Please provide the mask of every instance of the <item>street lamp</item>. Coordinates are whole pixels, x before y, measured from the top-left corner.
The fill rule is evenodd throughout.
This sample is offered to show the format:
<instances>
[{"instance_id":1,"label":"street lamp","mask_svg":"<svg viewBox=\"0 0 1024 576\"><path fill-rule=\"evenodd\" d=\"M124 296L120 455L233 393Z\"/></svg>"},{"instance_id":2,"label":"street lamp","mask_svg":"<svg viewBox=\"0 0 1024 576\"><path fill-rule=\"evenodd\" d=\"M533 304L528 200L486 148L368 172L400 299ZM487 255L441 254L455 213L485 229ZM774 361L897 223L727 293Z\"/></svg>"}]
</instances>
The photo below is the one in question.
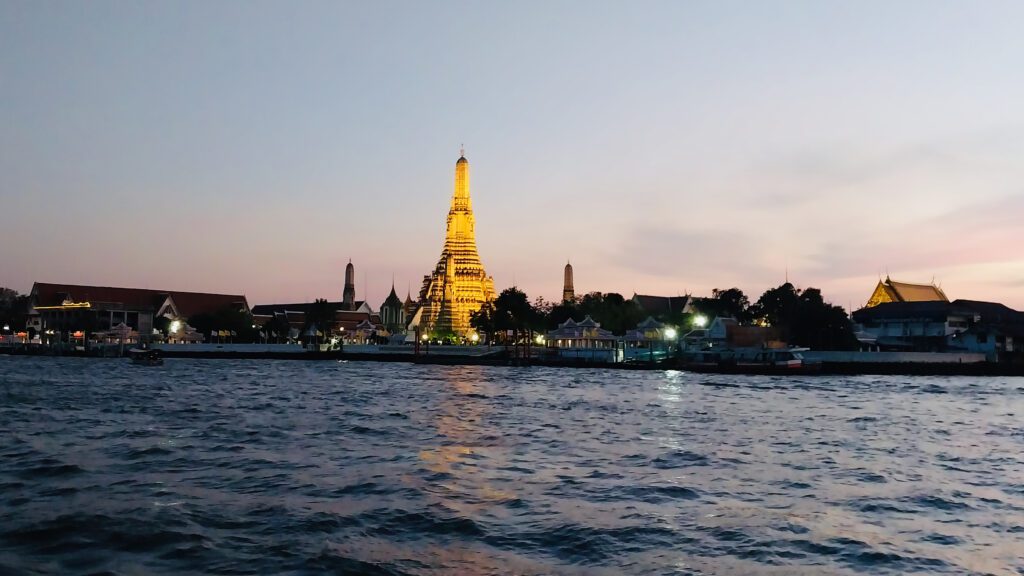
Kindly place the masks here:
<instances>
[{"instance_id":1,"label":"street lamp","mask_svg":"<svg viewBox=\"0 0 1024 576\"><path fill-rule=\"evenodd\" d=\"M694 326L699 328L703 328L707 323L707 317L703 315L698 315L694 317L693 322Z\"/></svg>"}]
</instances>

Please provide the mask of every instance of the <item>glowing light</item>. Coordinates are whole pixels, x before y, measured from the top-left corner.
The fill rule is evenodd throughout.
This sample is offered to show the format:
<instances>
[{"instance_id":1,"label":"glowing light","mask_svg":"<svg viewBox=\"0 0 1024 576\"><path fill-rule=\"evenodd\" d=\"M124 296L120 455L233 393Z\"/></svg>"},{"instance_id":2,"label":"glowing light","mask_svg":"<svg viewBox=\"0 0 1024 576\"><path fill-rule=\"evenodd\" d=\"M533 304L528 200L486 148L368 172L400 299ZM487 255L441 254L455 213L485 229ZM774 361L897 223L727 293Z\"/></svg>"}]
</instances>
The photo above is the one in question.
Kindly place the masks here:
<instances>
[{"instance_id":1,"label":"glowing light","mask_svg":"<svg viewBox=\"0 0 1024 576\"><path fill-rule=\"evenodd\" d=\"M673 328L670 327L665 329L665 336L668 340L675 339L677 335L677 331Z\"/></svg>"},{"instance_id":2,"label":"glowing light","mask_svg":"<svg viewBox=\"0 0 1024 576\"><path fill-rule=\"evenodd\" d=\"M473 343L477 343L479 340L479 335L475 333L473 333L472 335L471 333L470 339Z\"/></svg>"},{"instance_id":3,"label":"glowing light","mask_svg":"<svg viewBox=\"0 0 1024 576\"><path fill-rule=\"evenodd\" d=\"M542 335L537 335L535 338L535 342L540 345L540 344L544 344L546 338Z\"/></svg>"},{"instance_id":4,"label":"glowing light","mask_svg":"<svg viewBox=\"0 0 1024 576\"><path fill-rule=\"evenodd\" d=\"M696 315L693 320L693 324L699 328L704 327L707 323L707 318L702 315Z\"/></svg>"},{"instance_id":5,"label":"glowing light","mask_svg":"<svg viewBox=\"0 0 1024 576\"><path fill-rule=\"evenodd\" d=\"M169 329L171 333L177 333L181 328L181 322L177 320L170 322L170 324Z\"/></svg>"},{"instance_id":6,"label":"glowing light","mask_svg":"<svg viewBox=\"0 0 1024 576\"><path fill-rule=\"evenodd\" d=\"M428 341L429 338L428 335L424 334L421 338L421 340L425 342Z\"/></svg>"},{"instance_id":7,"label":"glowing light","mask_svg":"<svg viewBox=\"0 0 1024 576\"><path fill-rule=\"evenodd\" d=\"M64 309L87 308L91 307L91 302L82 302L78 303L66 301L62 305L54 306L35 306L34 308L37 310L59 310Z\"/></svg>"}]
</instances>

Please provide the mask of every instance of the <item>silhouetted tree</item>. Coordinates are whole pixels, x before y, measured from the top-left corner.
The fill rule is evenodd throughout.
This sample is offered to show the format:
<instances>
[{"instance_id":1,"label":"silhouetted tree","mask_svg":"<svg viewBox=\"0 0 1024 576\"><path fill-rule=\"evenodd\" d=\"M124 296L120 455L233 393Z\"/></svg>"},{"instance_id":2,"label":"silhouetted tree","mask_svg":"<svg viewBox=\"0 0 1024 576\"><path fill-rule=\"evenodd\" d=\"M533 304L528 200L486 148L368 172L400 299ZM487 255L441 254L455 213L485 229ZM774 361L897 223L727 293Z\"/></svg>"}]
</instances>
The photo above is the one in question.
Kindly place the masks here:
<instances>
[{"instance_id":1,"label":"silhouetted tree","mask_svg":"<svg viewBox=\"0 0 1024 576\"><path fill-rule=\"evenodd\" d=\"M188 324L193 327L196 331L209 337L210 333L215 330L225 330L236 334L232 337L235 342L255 342L257 335L257 330L253 328L252 314L240 310L234 306L228 305L212 313L195 314L187 319Z\"/></svg>"},{"instance_id":2,"label":"silhouetted tree","mask_svg":"<svg viewBox=\"0 0 1024 576\"><path fill-rule=\"evenodd\" d=\"M583 296L580 300L577 308L581 316L589 315L606 329L620 335L633 328L646 317L643 310L631 300L627 300L619 293L608 293L592 292Z\"/></svg>"},{"instance_id":3,"label":"silhouetted tree","mask_svg":"<svg viewBox=\"0 0 1024 576\"><path fill-rule=\"evenodd\" d=\"M750 303L746 295L738 288L733 287L728 289L713 289L711 298L700 298L695 300L694 308L709 319L717 317L731 317L742 323L747 323L750 319L749 311Z\"/></svg>"},{"instance_id":4,"label":"silhouetted tree","mask_svg":"<svg viewBox=\"0 0 1024 576\"><path fill-rule=\"evenodd\" d=\"M307 309L305 320L304 332L310 328L322 332L324 337L328 336L334 324L336 316L336 307L325 299L316 299Z\"/></svg>"},{"instance_id":5,"label":"silhouetted tree","mask_svg":"<svg viewBox=\"0 0 1024 576\"><path fill-rule=\"evenodd\" d=\"M470 325L479 333L484 334L489 345L493 342L495 333L497 329L494 319L495 308L493 302L487 302L482 305L480 309L470 314Z\"/></svg>"},{"instance_id":6,"label":"silhouetted tree","mask_svg":"<svg viewBox=\"0 0 1024 576\"><path fill-rule=\"evenodd\" d=\"M276 314L262 326L262 330L266 335L268 341L272 340L276 342L280 342L287 339L291 330L291 326L284 317Z\"/></svg>"},{"instance_id":7,"label":"silhouetted tree","mask_svg":"<svg viewBox=\"0 0 1024 576\"><path fill-rule=\"evenodd\" d=\"M29 306L29 295L23 295L12 289L4 287L0 289L0 326L7 324L12 332L23 331L25 328Z\"/></svg>"},{"instance_id":8,"label":"silhouetted tree","mask_svg":"<svg viewBox=\"0 0 1024 576\"><path fill-rule=\"evenodd\" d=\"M823 299L819 289L811 288L801 291L788 282L778 287L767 290L752 308L753 316L757 322L777 327L781 330L784 338L792 344L818 349L846 350L857 348L857 342L852 325L845 311L841 307L828 304Z\"/></svg>"}]
</instances>

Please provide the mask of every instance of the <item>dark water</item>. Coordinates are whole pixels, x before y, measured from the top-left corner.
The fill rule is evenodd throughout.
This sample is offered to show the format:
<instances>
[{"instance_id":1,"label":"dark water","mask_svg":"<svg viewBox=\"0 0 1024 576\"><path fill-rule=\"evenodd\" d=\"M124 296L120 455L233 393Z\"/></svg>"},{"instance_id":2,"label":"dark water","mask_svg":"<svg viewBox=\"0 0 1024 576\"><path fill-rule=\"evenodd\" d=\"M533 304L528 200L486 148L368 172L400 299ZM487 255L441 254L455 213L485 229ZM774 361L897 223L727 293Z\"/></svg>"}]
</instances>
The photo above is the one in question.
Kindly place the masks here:
<instances>
[{"instance_id":1,"label":"dark water","mask_svg":"<svg viewBox=\"0 0 1024 576\"><path fill-rule=\"evenodd\" d=\"M920 377L790 378L711 376L681 373L425 366L367 363L169 360L162 368L136 367L120 360L0 358L0 574L174 573L272 574L1024 574L1024 379L924 378Z\"/></svg>"}]
</instances>

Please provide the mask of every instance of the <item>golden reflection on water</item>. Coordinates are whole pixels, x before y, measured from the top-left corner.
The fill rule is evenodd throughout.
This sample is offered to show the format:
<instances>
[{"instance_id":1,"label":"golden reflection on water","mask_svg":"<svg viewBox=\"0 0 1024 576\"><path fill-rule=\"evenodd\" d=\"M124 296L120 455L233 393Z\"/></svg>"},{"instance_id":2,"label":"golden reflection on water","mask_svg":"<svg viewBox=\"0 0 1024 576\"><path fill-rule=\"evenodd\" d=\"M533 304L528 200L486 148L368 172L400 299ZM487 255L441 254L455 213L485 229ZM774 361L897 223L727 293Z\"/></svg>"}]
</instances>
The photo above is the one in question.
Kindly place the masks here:
<instances>
[{"instance_id":1,"label":"golden reflection on water","mask_svg":"<svg viewBox=\"0 0 1024 576\"><path fill-rule=\"evenodd\" d=\"M458 518L472 520L481 530L486 530L486 519L507 516L503 505L516 497L510 490L493 486L487 479L489 471L505 465L507 447L499 433L487 424L492 408L487 398L495 392L483 379L479 367L458 367L441 371L443 391L439 395L444 398L433 421L437 445L424 448L418 454L420 462L427 471L445 477L437 483L427 483L421 476L406 478L426 495L428 508L438 506L445 510L440 515L443 519ZM496 573L495 559L490 557L496 550L487 553L453 546L439 546L431 543L424 546L424 552L444 566L457 569L459 574L479 575ZM536 568L523 559L505 552L504 564L510 566L522 562L527 563L520 567L523 573L532 573Z\"/></svg>"},{"instance_id":2,"label":"golden reflection on water","mask_svg":"<svg viewBox=\"0 0 1024 576\"><path fill-rule=\"evenodd\" d=\"M461 367L443 371L443 381L448 393L434 422L439 444L419 451L419 459L427 470L448 477L442 484L436 486L424 485L424 491L436 498L437 502L465 517L476 519L479 515L491 512L516 497L509 489L495 487L487 479L490 470L507 465L507 446L504 438L487 423L492 407L487 398L494 392L483 380L478 367Z\"/></svg>"}]
</instances>

